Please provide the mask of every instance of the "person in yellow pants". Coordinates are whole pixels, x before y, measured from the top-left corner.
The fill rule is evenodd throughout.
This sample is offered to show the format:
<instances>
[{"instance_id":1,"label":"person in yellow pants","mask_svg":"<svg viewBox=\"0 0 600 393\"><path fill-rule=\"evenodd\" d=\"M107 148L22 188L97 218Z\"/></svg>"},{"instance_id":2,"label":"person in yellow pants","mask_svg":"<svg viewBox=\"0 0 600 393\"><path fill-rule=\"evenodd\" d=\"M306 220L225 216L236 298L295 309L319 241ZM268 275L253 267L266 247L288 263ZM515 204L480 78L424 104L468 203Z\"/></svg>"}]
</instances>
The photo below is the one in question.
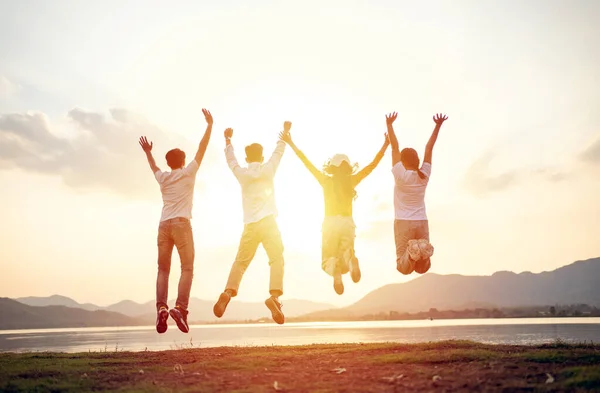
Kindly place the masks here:
<instances>
[{"instance_id":1,"label":"person in yellow pants","mask_svg":"<svg viewBox=\"0 0 600 393\"><path fill-rule=\"evenodd\" d=\"M241 186L244 218L244 228L235 260L232 266L225 290L219 297L213 308L213 312L218 318L222 317L231 298L237 296L239 286L246 270L254 257L259 245L262 244L269 258L270 272L270 282L269 291L271 296L264 302L271 312L273 320L279 324L284 324L284 316L279 298L283 293L284 259L283 255L284 249L280 232L276 220L277 212L274 189L273 180L285 149L285 143L278 140L276 148L267 162L263 164L263 148L260 144L254 143L245 148L247 167L242 167L236 159L231 141L233 130L229 127L224 133L226 144L225 153L228 165ZM283 133L288 133L291 127L291 122L285 121Z\"/></svg>"},{"instance_id":2,"label":"person in yellow pants","mask_svg":"<svg viewBox=\"0 0 600 393\"><path fill-rule=\"evenodd\" d=\"M387 136L380 150L373 161L356 173L357 166L352 164L348 156L341 154L334 155L325 166L323 171L318 170L297 147L293 141L290 133L282 133L280 138L288 144L323 188L325 207L325 216L322 227L322 269L333 278L334 291L341 295L344 291L342 276L349 272L354 283L360 282L361 274L358 260L355 255L354 247L355 235L355 225L352 212L353 202L357 194L355 189L376 167L382 159L389 144Z\"/></svg>"}]
</instances>

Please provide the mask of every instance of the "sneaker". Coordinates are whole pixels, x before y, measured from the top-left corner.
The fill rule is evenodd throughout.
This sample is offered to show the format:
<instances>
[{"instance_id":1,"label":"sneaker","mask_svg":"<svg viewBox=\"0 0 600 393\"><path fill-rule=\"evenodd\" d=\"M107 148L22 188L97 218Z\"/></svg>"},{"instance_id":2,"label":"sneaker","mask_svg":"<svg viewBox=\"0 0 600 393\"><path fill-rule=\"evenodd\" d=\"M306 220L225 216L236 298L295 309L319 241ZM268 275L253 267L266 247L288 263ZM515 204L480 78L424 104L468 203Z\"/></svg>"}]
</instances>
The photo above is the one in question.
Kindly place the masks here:
<instances>
[{"instance_id":1,"label":"sneaker","mask_svg":"<svg viewBox=\"0 0 600 393\"><path fill-rule=\"evenodd\" d=\"M189 327L187 321L187 311L179 309L177 306L169 311L170 316L175 320L180 331L187 333L189 332Z\"/></svg>"},{"instance_id":2,"label":"sneaker","mask_svg":"<svg viewBox=\"0 0 600 393\"><path fill-rule=\"evenodd\" d=\"M272 319L277 323L279 324L283 324L284 322L284 315L282 312L281 307L282 309L282 304L275 298L271 296L271 297L266 300L265 304L269 310L270 310L272 315Z\"/></svg>"},{"instance_id":3,"label":"sneaker","mask_svg":"<svg viewBox=\"0 0 600 393\"><path fill-rule=\"evenodd\" d=\"M434 251L434 248L427 239L418 239L418 244L420 251L421 258L425 260L425 259L429 258L433 255Z\"/></svg>"},{"instance_id":4,"label":"sneaker","mask_svg":"<svg viewBox=\"0 0 600 393\"><path fill-rule=\"evenodd\" d=\"M227 306L231 299L231 295L227 292L223 292L220 296L218 300L215 304L213 308L213 312L216 317L221 318L226 310Z\"/></svg>"},{"instance_id":5,"label":"sneaker","mask_svg":"<svg viewBox=\"0 0 600 393\"><path fill-rule=\"evenodd\" d=\"M361 273L358 260L355 256L351 259L350 264L350 269L352 281L355 283L359 282L361 278Z\"/></svg>"},{"instance_id":6,"label":"sneaker","mask_svg":"<svg viewBox=\"0 0 600 393\"><path fill-rule=\"evenodd\" d=\"M334 284L333 284L335 292L339 295L342 295L344 292L344 287L341 274L339 275L334 276Z\"/></svg>"},{"instance_id":7,"label":"sneaker","mask_svg":"<svg viewBox=\"0 0 600 393\"><path fill-rule=\"evenodd\" d=\"M157 333L161 334L166 332L168 328L167 319L168 321L169 314L168 309L165 307L160 307L160 308L157 313L156 327Z\"/></svg>"},{"instance_id":8,"label":"sneaker","mask_svg":"<svg viewBox=\"0 0 600 393\"><path fill-rule=\"evenodd\" d=\"M412 239L408 241L407 250L408 253L411 260L416 261L421 259L421 254L418 240Z\"/></svg>"}]
</instances>

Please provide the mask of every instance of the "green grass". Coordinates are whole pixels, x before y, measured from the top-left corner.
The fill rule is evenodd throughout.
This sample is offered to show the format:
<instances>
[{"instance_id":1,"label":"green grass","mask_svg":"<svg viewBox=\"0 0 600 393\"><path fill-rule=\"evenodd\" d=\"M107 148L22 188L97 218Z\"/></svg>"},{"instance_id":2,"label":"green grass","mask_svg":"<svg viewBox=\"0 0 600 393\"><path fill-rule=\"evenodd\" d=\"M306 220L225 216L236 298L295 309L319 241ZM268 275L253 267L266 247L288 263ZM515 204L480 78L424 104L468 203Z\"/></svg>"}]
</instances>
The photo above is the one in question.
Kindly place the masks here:
<instances>
[{"instance_id":1,"label":"green grass","mask_svg":"<svg viewBox=\"0 0 600 393\"><path fill-rule=\"evenodd\" d=\"M539 346L523 346L489 345L465 341L447 341L438 343L404 344L395 343L293 346L197 348L156 352L107 352L71 354L51 353L0 354L0 392L68 392L91 391L152 392L185 392L189 391L216 392L275 392L273 384L276 380L283 392L300 391L323 392L352 391L371 392L392 390L505 391L522 390L545 391L567 390L572 391L600 390L600 346L588 344L570 345L561 342ZM556 381L546 385L549 373ZM333 370L344 368L345 372L338 374Z\"/></svg>"}]
</instances>

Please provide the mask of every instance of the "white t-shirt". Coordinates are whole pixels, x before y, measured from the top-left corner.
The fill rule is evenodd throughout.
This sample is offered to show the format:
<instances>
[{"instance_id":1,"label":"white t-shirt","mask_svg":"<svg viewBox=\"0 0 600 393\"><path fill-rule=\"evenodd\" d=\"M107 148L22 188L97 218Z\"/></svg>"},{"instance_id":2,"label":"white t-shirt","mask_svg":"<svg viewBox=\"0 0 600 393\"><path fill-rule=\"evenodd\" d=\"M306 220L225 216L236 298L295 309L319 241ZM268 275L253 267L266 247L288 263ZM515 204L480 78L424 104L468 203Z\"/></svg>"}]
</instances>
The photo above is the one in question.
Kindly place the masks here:
<instances>
[{"instance_id":1,"label":"white t-shirt","mask_svg":"<svg viewBox=\"0 0 600 393\"><path fill-rule=\"evenodd\" d=\"M399 162L391 169L395 179L394 198L395 218L399 220L427 220L426 210L424 201L426 189L431 172L431 163L423 163L421 170L426 177L422 180L416 170L406 170L402 163Z\"/></svg>"},{"instance_id":2,"label":"white t-shirt","mask_svg":"<svg viewBox=\"0 0 600 393\"><path fill-rule=\"evenodd\" d=\"M225 153L228 165L240 183L242 191L242 199L244 218L244 224L248 224L257 222L268 216L272 215L276 217L278 213L276 206L273 180L285 149L286 144L282 141L278 141L275 149L271 157L264 165L257 162L250 163L247 167L241 167L236 159L233 146L230 144L226 146Z\"/></svg>"},{"instance_id":3,"label":"white t-shirt","mask_svg":"<svg viewBox=\"0 0 600 393\"><path fill-rule=\"evenodd\" d=\"M185 168L175 170L168 172L156 171L154 175L160 186L163 202L163 207L160 222L170 219L180 217L190 219L192 218L193 197L196 175L200 165L193 159Z\"/></svg>"}]
</instances>

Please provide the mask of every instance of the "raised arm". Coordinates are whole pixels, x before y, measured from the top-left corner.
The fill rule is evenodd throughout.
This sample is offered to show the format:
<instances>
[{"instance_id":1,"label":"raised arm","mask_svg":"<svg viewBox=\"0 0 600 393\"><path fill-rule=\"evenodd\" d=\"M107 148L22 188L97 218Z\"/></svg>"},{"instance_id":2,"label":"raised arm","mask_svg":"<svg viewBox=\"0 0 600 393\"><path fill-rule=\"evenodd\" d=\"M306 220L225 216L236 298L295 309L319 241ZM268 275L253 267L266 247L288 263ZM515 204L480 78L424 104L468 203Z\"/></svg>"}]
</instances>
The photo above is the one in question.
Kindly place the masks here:
<instances>
[{"instance_id":1,"label":"raised arm","mask_svg":"<svg viewBox=\"0 0 600 393\"><path fill-rule=\"evenodd\" d=\"M225 143L226 143L225 152L227 163L229 167L239 181L243 175L245 171L239 164L235 156L233 147L231 143L231 139L233 135L233 128L228 128L224 131Z\"/></svg>"},{"instance_id":2,"label":"raised arm","mask_svg":"<svg viewBox=\"0 0 600 393\"><path fill-rule=\"evenodd\" d=\"M271 156L267 162L263 166L263 173L264 173L273 178L279 165L282 157L285 150L285 143L280 139L279 139L273 152ZM289 121L284 121L284 130L279 134L285 133L289 133L292 123Z\"/></svg>"},{"instance_id":3,"label":"raised arm","mask_svg":"<svg viewBox=\"0 0 600 393\"><path fill-rule=\"evenodd\" d=\"M376 155L372 162L359 171L359 172L352 176L354 186L356 186L363 180L375 169L382 159L390 143L387 133L385 136L385 140L383 145Z\"/></svg>"},{"instance_id":4,"label":"raised arm","mask_svg":"<svg viewBox=\"0 0 600 393\"><path fill-rule=\"evenodd\" d=\"M280 139L289 145L295 153L305 166L310 172L317 180L321 184L323 183L325 176L322 172L317 169L308 159L304 154L295 144L292 139L291 135L288 130L288 132L282 132L280 135Z\"/></svg>"},{"instance_id":5,"label":"raised arm","mask_svg":"<svg viewBox=\"0 0 600 393\"><path fill-rule=\"evenodd\" d=\"M153 146L153 142L148 142L147 137L143 136L139 138L139 143L146 155L148 162L153 173L160 171L160 168L157 166L151 151Z\"/></svg>"},{"instance_id":6,"label":"raised arm","mask_svg":"<svg viewBox=\"0 0 600 393\"><path fill-rule=\"evenodd\" d=\"M435 144L441 127L444 121L448 119L447 115L440 114L436 114L433 118L436 125L428 142L426 146L424 158L424 162L431 164L433 148Z\"/></svg>"},{"instance_id":7,"label":"raised arm","mask_svg":"<svg viewBox=\"0 0 600 393\"><path fill-rule=\"evenodd\" d=\"M397 112L394 112L387 115L386 116L387 133L392 150L392 166L395 166L400 160L400 153L398 141L395 132L393 128L393 124L397 117Z\"/></svg>"},{"instance_id":8,"label":"raised arm","mask_svg":"<svg viewBox=\"0 0 600 393\"><path fill-rule=\"evenodd\" d=\"M199 146L194 159L197 163L199 167L202 161L208 145L211 135L213 123L213 118L211 113L206 109L201 109L204 115L207 123L207 127L205 131L204 135L199 144Z\"/></svg>"}]
</instances>

